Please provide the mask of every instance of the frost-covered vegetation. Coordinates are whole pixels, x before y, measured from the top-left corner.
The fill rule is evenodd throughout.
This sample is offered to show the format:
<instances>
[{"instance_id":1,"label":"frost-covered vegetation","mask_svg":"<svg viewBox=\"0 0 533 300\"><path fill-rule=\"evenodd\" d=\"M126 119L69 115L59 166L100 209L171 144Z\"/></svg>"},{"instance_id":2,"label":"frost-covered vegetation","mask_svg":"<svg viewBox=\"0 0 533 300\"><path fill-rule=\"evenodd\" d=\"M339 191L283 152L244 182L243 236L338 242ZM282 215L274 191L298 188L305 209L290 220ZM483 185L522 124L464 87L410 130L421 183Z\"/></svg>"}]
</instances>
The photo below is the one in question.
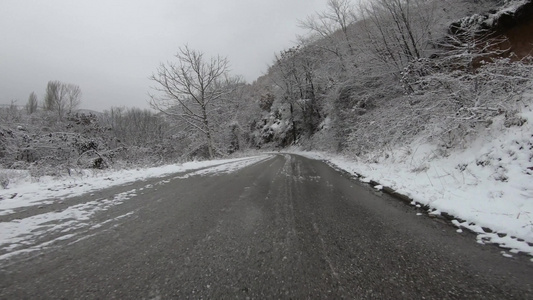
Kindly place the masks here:
<instances>
[{"instance_id":1,"label":"frost-covered vegetation","mask_svg":"<svg viewBox=\"0 0 533 300\"><path fill-rule=\"evenodd\" d=\"M515 23L529 22L532 1L404 1L382 0L355 7L348 1L329 1L329 11L311 17L301 23L315 34L301 39L301 45L282 52L276 59L268 74L254 82L255 89L264 91L258 100L271 99L268 105L263 105L263 118L254 120L253 140L257 146L284 147L295 143L306 149L334 151L360 157L373 152L403 146L421 137L440 146L443 156L449 149L464 147L497 116L504 115L508 126L519 126L524 122L516 114L529 99L524 99L523 93L532 79L531 53L533 41L528 42L528 55L516 53L525 53L523 45L516 45L505 35Z\"/></svg>"},{"instance_id":2,"label":"frost-covered vegetation","mask_svg":"<svg viewBox=\"0 0 533 300\"><path fill-rule=\"evenodd\" d=\"M0 109L1 124L0 129L0 138L2 146L0 150L0 161L5 168L13 170L28 170L33 177L38 178L44 175L73 175L85 168L104 169L112 166L121 167L128 165L143 165L167 161L175 157L173 149L179 145L172 142L172 137L167 133L169 125L152 112L138 109L112 109L103 113L85 112L81 111L67 113L60 120L56 112L38 109L30 114L14 106ZM3 170L4 175L10 172Z\"/></svg>"}]
</instances>

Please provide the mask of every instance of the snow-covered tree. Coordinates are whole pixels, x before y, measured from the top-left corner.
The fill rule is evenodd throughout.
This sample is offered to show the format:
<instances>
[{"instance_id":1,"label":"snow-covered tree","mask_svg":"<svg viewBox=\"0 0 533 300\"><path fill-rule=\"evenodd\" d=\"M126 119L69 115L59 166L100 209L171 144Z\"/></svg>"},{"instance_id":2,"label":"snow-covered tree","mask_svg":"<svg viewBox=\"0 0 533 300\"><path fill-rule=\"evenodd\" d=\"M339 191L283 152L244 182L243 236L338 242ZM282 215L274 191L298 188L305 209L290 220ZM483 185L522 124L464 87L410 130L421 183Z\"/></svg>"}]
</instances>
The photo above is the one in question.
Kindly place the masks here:
<instances>
[{"instance_id":1,"label":"snow-covered tree","mask_svg":"<svg viewBox=\"0 0 533 300\"><path fill-rule=\"evenodd\" d=\"M31 115L32 114L36 112L38 108L38 103L37 96L34 91L29 95L28 101L25 107L26 108L26 112Z\"/></svg>"},{"instance_id":2,"label":"snow-covered tree","mask_svg":"<svg viewBox=\"0 0 533 300\"><path fill-rule=\"evenodd\" d=\"M436 13L440 1L426 0L377 0L361 2L359 6L359 12L364 20L359 23L361 35L364 39L364 45L361 49L373 55L382 63L399 71L412 60L421 58L427 56L426 50L430 47L432 40L431 34L435 34L435 29L438 17Z\"/></svg>"},{"instance_id":3,"label":"snow-covered tree","mask_svg":"<svg viewBox=\"0 0 533 300\"><path fill-rule=\"evenodd\" d=\"M318 12L313 15L308 16L305 20L300 20L300 27L310 30L312 34L311 39L314 43L314 46L326 51L334 56L339 62L342 71L346 72L353 63L353 56L356 54L354 42L354 38L350 32L351 25L357 20L355 11L351 0L328 0L326 10L322 12ZM299 37L302 42L309 38Z\"/></svg>"},{"instance_id":4,"label":"snow-covered tree","mask_svg":"<svg viewBox=\"0 0 533 300\"><path fill-rule=\"evenodd\" d=\"M44 101L44 109L48 111L52 111L56 113L59 120L63 120L64 116L68 113L70 113L74 110L80 105L81 101L81 90L79 86L72 84L63 83L59 81L49 81L46 89Z\"/></svg>"},{"instance_id":5,"label":"snow-covered tree","mask_svg":"<svg viewBox=\"0 0 533 300\"><path fill-rule=\"evenodd\" d=\"M216 112L223 103L224 96L229 93L228 84L228 59L219 56L206 59L202 52L183 46L175 56L178 62L170 62L160 65L156 72L149 78L158 84L152 88L158 93L151 96L151 102L152 107L183 122L184 130L193 130L197 136L203 137L203 141L198 146L206 145L209 158L215 157L214 136L216 124L213 124Z\"/></svg>"}]
</instances>

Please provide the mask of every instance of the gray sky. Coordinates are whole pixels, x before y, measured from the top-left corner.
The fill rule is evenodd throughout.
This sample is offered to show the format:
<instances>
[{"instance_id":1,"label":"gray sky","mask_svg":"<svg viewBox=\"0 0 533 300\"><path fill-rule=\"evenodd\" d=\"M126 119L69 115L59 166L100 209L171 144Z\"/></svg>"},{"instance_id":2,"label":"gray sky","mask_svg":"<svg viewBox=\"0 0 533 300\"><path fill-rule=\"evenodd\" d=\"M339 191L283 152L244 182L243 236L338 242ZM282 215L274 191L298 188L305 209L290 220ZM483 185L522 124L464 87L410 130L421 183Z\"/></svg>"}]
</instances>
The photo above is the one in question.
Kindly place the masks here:
<instances>
[{"instance_id":1,"label":"gray sky","mask_svg":"<svg viewBox=\"0 0 533 300\"><path fill-rule=\"evenodd\" d=\"M102 110L115 106L131 106L147 108L147 94L152 83L147 79L156 69L159 63L171 60L179 47L188 44L191 48L202 51L209 56L220 54L229 58L233 75L242 75L249 83L266 71L268 65L272 62L274 53L292 46L296 35L306 33L296 25L298 21L315 12L325 10L326 0L0 0L0 103L8 103L15 99L19 105L25 104L30 93L34 90L41 101L48 81L55 80L79 85L82 91L82 108Z\"/></svg>"}]
</instances>

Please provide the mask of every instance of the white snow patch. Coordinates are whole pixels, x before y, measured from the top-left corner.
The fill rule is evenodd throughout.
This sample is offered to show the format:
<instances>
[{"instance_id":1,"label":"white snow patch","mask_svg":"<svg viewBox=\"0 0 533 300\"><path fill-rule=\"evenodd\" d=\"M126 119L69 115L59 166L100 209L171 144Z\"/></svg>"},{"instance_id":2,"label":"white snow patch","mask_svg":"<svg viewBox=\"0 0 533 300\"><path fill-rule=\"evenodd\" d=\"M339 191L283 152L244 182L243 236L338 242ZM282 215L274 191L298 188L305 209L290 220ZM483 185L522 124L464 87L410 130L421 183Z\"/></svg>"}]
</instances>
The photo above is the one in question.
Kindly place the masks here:
<instances>
[{"instance_id":1,"label":"white snow patch","mask_svg":"<svg viewBox=\"0 0 533 300\"><path fill-rule=\"evenodd\" d=\"M93 191L146 179L166 176L175 173L185 172L208 167L218 166L218 169L211 171L205 169L204 173L215 172L229 172L228 168L235 170L239 168L266 158L270 156L258 156L246 158L205 161L195 161L182 164L176 164L150 168L100 172L95 173L87 172L85 176L81 177L68 177L59 179L50 177L43 177L37 182L32 182L29 175L17 182L12 182L8 189L0 190L0 216L10 214L17 208L47 204L63 200L68 197L79 196Z\"/></svg>"},{"instance_id":2,"label":"white snow patch","mask_svg":"<svg viewBox=\"0 0 533 300\"><path fill-rule=\"evenodd\" d=\"M190 177L195 176L203 176L224 174L228 174L236 171L248 166L258 163L267 159L271 158L273 156L259 156L243 159L212 167L185 174L185 175L174 177L181 179Z\"/></svg>"},{"instance_id":3,"label":"white snow patch","mask_svg":"<svg viewBox=\"0 0 533 300\"><path fill-rule=\"evenodd\" d=\"M95 229L103 225L99 224L92 225L91 217L98 212L109 209L111 207L122 203L132 197L136 196L135 189L127 192L116 194L113 199L99 199L81 204L71 206L62 211L44 213L35 215L22 219L16 219L12 221L4 222L0 222L0 251L14 252L14 250L37 244L41 249L45 244L39 242L39 239L48 234L59 234L64 237L67 232L70 236L74 232L87 227ZM54 240L61 240L61 238L55 238Z\"/></svg>"},{"instance_id":4,"label":"white snow patch","mask_svg":"<svg viewBox=\"0 0 533 300\"><path fill-rule=\"evenodd\" d=\"M507 253L504 251L501 252L501 254L505 257L510 258L514 257L512 255Z\"/></svg>"},{"instance_id":5,"label":"white snow patch","mask_svg":"<svg viewBox=\"0 0 533 300\"><path fill-rule=\"evenodd\" d=\"M421 140L413 142L410 146L371 154L372 160L361 158L349 158L338 155L315 152L293 152L311 158L325 160L335 167L353 174L360 174L363 182L375 181L413 199L415 205L428 205L433 211L429 213L437 215L443 211L467 222L461 223L455 220L454 225L479 233L481 237L508 247L533 255L533 248L526 243L533 243L533 113L531 108L526 108L518 115L528 121L524 125L505 128L503 116L495 118L490 126L464 149L441 155L437 147ZM482 227L490 228L494 232L507 235L503 239L496 234L486 234Z\"/></svg>"},{"instance_id":6,"label":"white snow patch","mask_svg":"<svg viewBox=\"0 0 533 300\"><path fill-rule=\"evenodd\" d=\"M59 241L73 238L79 234L100 228L105 224L130 216L135 212L129 212L125 214L99 223L94 221L93 216L99 212L107 210L114 206L119 205L148 189L156 189L156 186L170 182L170 180L162 180L154 184L147 184L143 187L119 193L108 199L98 199L70 206L62 211L40 213L22 219L0 222L0 261L22 253L28 253L46 248ZM134 181L197 169L204 168L175 178L186 178L192 176L204 176L230 173L272 157L272 154L252 157L236 159L186 163L182 165L173 165L146 169L128 170L104 173L105 176L70 179L76 183L48 179L37 183L20 182L8 191L4 190L0 192L0 196L15 193L16 197L0 199L0 215L8 215L18 208L38 205L44 208L44 206L59 200L48 200L51 198L62 199L83 194L92 191ZM50 241L48 237L53 237Z\"/></svg>"}]
</instances>

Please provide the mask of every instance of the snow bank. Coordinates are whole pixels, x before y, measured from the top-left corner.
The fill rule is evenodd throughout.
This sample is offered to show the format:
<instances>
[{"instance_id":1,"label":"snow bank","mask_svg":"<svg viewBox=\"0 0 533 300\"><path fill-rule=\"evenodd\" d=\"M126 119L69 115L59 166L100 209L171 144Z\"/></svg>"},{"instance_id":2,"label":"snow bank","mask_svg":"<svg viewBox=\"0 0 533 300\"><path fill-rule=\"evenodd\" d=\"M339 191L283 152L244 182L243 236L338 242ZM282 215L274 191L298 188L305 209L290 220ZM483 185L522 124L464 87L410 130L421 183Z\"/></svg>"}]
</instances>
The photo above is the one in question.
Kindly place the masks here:
<instances>
[{"instance_id":1,"label":"snow bank","mask_svg":"<svg viewBox=\"0 0 533 300\"><path fill-rule=\"evenodd\" d=\"M154 184L146 182L144 187L136 188L105 198L89 197L87 202L71 205L64 209L52 211L37 211L26 217L13 219L8 216L6 220L0 222L0 264L16 255L37 251L51 247L58 241L66 241L71 244L92 235L94 231L106 224L110 226L130 216L134 215L135 211L131 211L125 214L108 219L95 219L96 214L122 204L134 197L142 197L145 191L154 188L158 185L169 183L171 179L165 178ZM61 180L46 178L37 183L19 181L9 190L0 191L0 216L14 213L17 208L37 205L41 208L50 203L61 202L62 198L70 197L113 186L149 178L158 178L175 174L174 179L179 179L194 176L214 176L234 172L243 168L270 158L271 154L252 157L233 159L186 163L182 165L171 165L147 169L127 170L113 172L109 171L96 174L92 177L76 178L68 178Z\"/></svg>"},{"instance_id":2,"label":"snow bank","mask_svg":"<svg viewBox=\"0 0 533 300\"><path fill-rule=\"evenodd\" d=\"M206 161L196 161L150 168L122 170L118 171L99 171L95 172L87 171L82 175L62 178L44 177L39 178L39 182L32 182L32 178L27 171L25 176L18 173L15 181L11 182L8 189L0 190L0 216L13 213L13 210L17 208L38 205L50 204L54 201L76 196L101 189L124 184L144 179L162 177L171 174L242 161L254 160L254 157ZM264 158L264 156L256 157L257 158Z\"/></svg>"},{"instance_id":3,"label":"snow bank","mask_svg":"<svg viewBox=\"0 0 533 300\"><path fill-rule=\"evenodd\" d=\"M533 256L533 216L533 112L528 107L519 116L528 121L521 126L505 127L503 116L495 119L491 126L465 149L452 151L445 156L436 153L443 153L433 145L419 141L413 143L408 147L375 153L371 159L350 159L345 157L313 152L297 153L308 157L322 159L339 168L349 172L364 175L363 182L375 181L411 198L417 203L429 206L434 214L447 213L459 219L454 223L459 228L466 228L478 233L479 243L492 242Z\"/></svg>"}]
</instances>

